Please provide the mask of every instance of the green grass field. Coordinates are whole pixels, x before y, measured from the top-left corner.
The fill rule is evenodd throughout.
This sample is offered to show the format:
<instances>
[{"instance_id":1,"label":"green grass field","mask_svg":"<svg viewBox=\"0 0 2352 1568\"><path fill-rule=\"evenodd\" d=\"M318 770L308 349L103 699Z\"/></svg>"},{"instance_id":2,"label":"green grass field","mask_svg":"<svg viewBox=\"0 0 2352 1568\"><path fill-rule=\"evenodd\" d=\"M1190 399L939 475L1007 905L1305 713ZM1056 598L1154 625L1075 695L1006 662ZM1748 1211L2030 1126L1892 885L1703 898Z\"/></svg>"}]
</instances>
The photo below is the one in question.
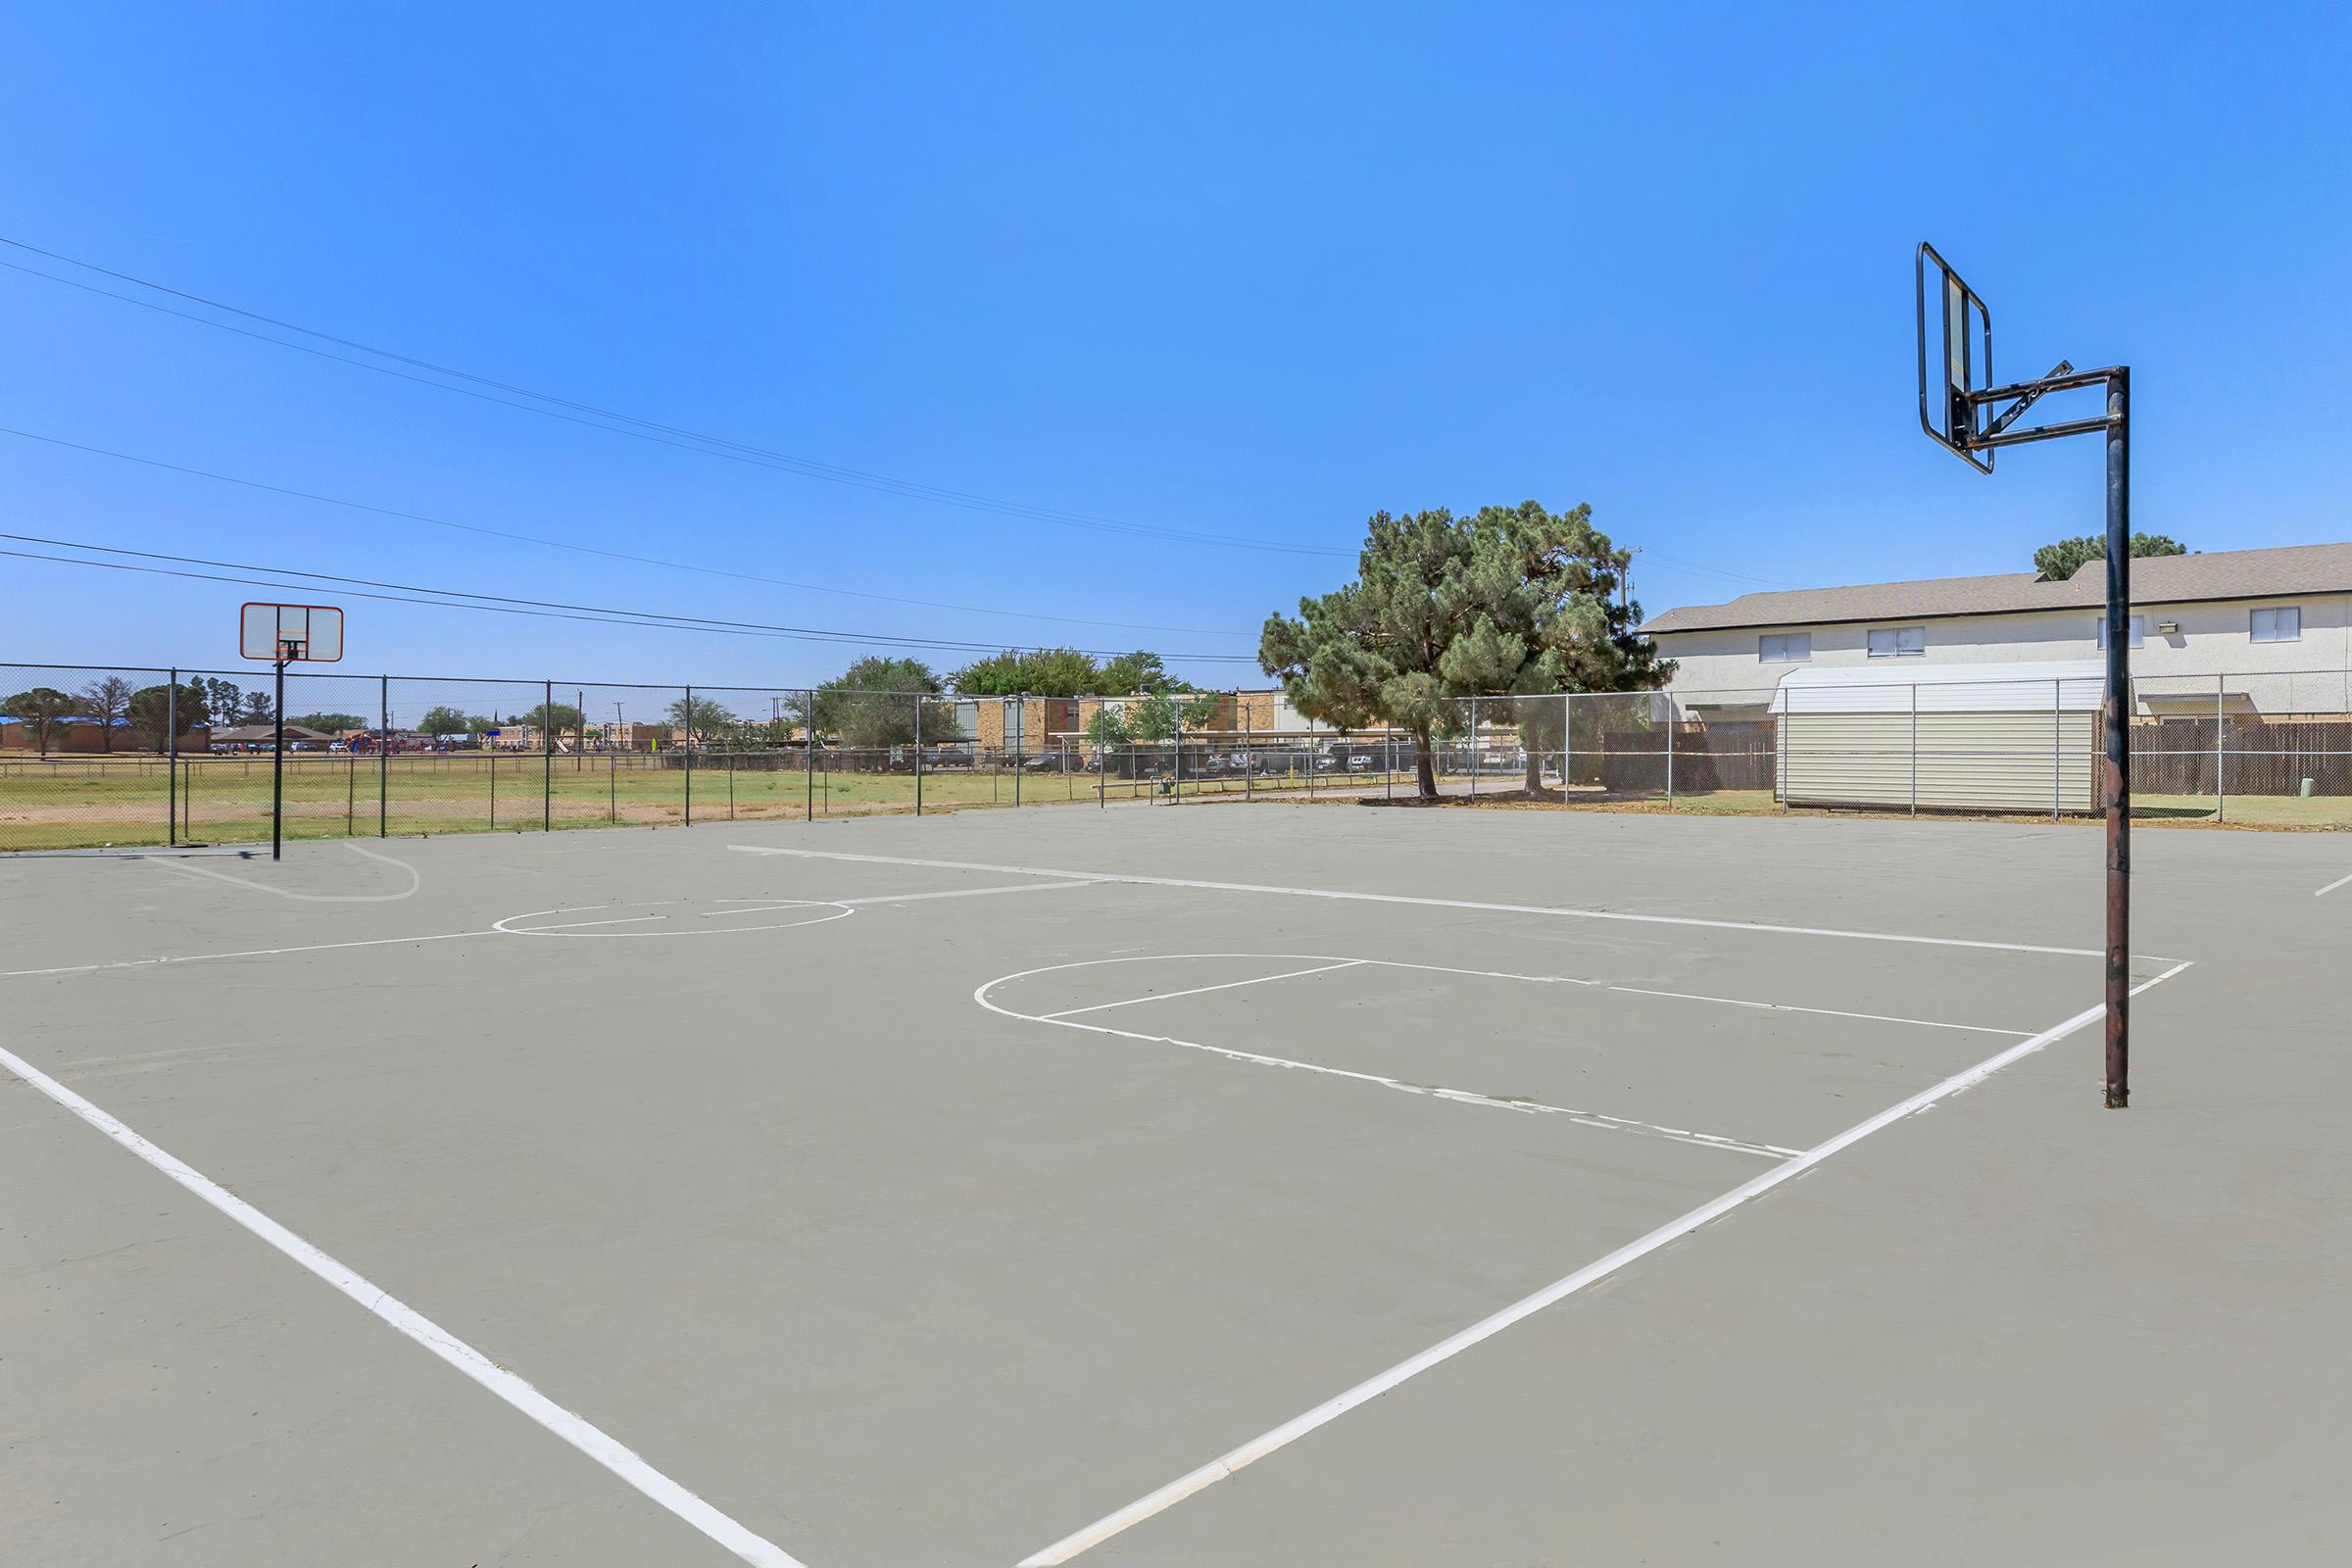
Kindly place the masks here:
<instances>
[{"instance_id":1,"label":"green grass field","mask_svg":"<svg viewBox=\"0 0 2352 1568\"><path fill-rule=\"evenodd\" d=\"M383 768L382 829L396 835L675 824L689 820L689 772L646 755L588 754L577 756L395 756ZM0 762L0 851L162 844L172 840L170 775L163 761L151 758ZM691 779L693 820L849 816L913 810L916 783L911 773L852 770L821 755L813 779L800 766L767 767L768 756L698 758ZM929 771L921 782L925 809L1023 805L1168 800L1170 779L1099 778L1092 773L1005 767ZM177 840L211 843L259 841L270 833L270 760L265 757L184 759L177 771ZM379 830L378 764L375 758L300 756L287 759L285 832L294 837L372 836ZM2233 795L2224 816L2229 825L2282 828L2352 828L2352 799ZM1718 791L1662 799L1614 797L1580 787L1567 799L1569 808L1720 814L1768 814L1779 809L1769 791ZM1212 774L1183 781L1185 799L1264 795L1302 800L1310 784L1302 772L1243 777ZM2134 818L2152 825L2208 825L2216 819L2214 797L2146 795L2134 800ZM1321 771L1311 781L1316 797L1339 801L1407 795L1412 778ZM1482 778L1480 805L1518 806L1516 776ZM1450 776L1445 785L1449 800L1460 805L1468 780Z\"/></svg>"},{"instance_id":2,"label":"green grass field","mask_svg":"<svg viewBox=\"0 0 2352 1568\"><path fill-rule=\"evenodd\" d=\"M859 815L913 810L917 784L910 772L855 771L820 754L813 779L803 766L766 767L767 758L700 757L693 771L640 755L392 757L382 768L383 830L399 835L683 823L694 820ZM172 782L165 764L156 759L0 763L0 851L170 843ZM184 759L176 772L179 841L251 842L269 837L271 782L270 757ZM1160 798L1162 782L1033 768L1020 773L1008 767L927 771L920 786L925 809ZM378 761L373 757L288 757L285 832L295 837L373 836L378 830Z\"/></svg>"}]
</instances>

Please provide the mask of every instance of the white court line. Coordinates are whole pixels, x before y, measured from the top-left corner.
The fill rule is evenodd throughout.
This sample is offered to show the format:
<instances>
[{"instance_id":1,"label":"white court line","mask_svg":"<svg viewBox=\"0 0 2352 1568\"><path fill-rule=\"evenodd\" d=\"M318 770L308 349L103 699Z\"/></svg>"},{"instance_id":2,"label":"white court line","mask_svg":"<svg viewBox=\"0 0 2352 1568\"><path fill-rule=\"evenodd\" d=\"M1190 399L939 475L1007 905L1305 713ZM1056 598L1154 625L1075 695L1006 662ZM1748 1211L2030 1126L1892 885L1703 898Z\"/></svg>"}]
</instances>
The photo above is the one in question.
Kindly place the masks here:
<instances>
[{"instance_id":1,"label":"white court line","mask_svg":"<svg viewBox=\"0 0 2352 1568\"><path fill-rule=\"evenodd\" d=\"M1017 1568L1054 1568L1416 1376L1724 1215L1879 1131L1964 1091L2103 1016L2104 1004L2094 1005L1883 1111L1392 1367L1027 1557ZM2189 963L2180 961L2131 991L2134 997L2183 971Z\"/></svg>"},{"instance_id":2,"label":"white court line","mask_svg":"<svg viewBox=\"0 0 2352 1568\"><path fill-rule=\"evenodd\" d=\"M1022 972L1026 975L1113 963L1204 959L1310 959L1397 969L1542 984L1560 984L1581 988L1762 1010L1770 1010L2022 1038L2033 1031L1963 1024L1925 1019L1638 987L1573 976L1524 974L1373 958L1342 958L1337 956L1249 953L1145 954L1080 961ZM1134 999L1139 1002L1192 993L1178 992ZM1082 1008L1044 1016L1057 1018L1094 1008Z\"/></svg>"},{"instance_id":3,"label":"white court line","mask_svg":"<svg viewBox=\"0 0 2352 1568\"><path fill-rule=\"evenodd\" d=\"M671 917L665 914L649 916L631 917L618 917L608 919L545 925L529 929L535 931L550 931L579 929L622 924L665 921Z\"/></svg>"},{"instance_id":4,"label":"white court line","mask_svg":"<svg viewBox=\"0 0 2352 1568\"><path fill-rule=\"evenodd\" d=\"M410 885L406 891L394 894L347 895L303 893L191 864L180 863L184 858L144 855L134 857L166 869L188 875L201 876L294 901L316 903L369 904L399 902L414 896L421 887L421 874L409 862L352 844L345 844L345 848L362 857L399 867L410 875Z\"/></svg>"},{"instance_id":5,"label":"white court line","mask_svg":"<svg viewBox=\"0 0 2352 1568\"><path fill-rule=\"evenodd\" d=\"M1074 1008L1037 1016L1045 1021L1055 1021L1080 1014L1260 984L1357 966L1365 960L1341 959L1309 968L1165 993L1160 993Z\"/></svg>"},{"instance_id":6,"label":"white court line","mask_svg":"<svg viewBox=\"0 0 2352 1568\"><path fill-rule=\"evenodd\" d=\"M737 853L989 872L1069 880L1489 911L1623 922L1744 931L1764 934L1820 937L2075 956L2102 956L2104 950L1835 928L1823 928L1554 906L1534 906L1401 895L1241 883L822 851L779 846L730 844L726 848ZM2173 960L2136 954L2158 963Z\"/></svg>"},{"instance_id":7,"label":"white court line","mask_svg":"<svg viewBox=\"0 0 2352 1568\"><path fill-rule=\"evenodd\" d=\"M254 956L282 956L411 943L421 943L502 935L493 928L443 933L404 936L276 948L163 956L14 971L0 971L0 979L30 977L136 968Z\"/></svg>"},{"instance_id":8,"label":"white court line","mask_svg":"<svg viewBox=\"0 0 2352 1568\"><path fill-rule=\"evenodd\" d=\"M853 898L836 901L841 904L855 906L903 903L1057 890L1097 885L1093 878L1068 881L1040 883L1036 882L1001 886Z\"/></svg>"},{"instance_id":9,"label":"white court line","mask_svg":"<svg viewBox=\"0 0 2352 1568\"><path fill-rule=\"evenodd\" d=\"M501 1366L355 1271L128 1127L119 1119L5 1049L0 1049L0 1064L25 1083L393 1328L623 1481L658 1505L745 1561L765 1568L805 1568L795 1557L699 1497L589 1421L550 1399L526 1380Z\"/></svg>"},{"instance_id":10,"label":"white court line","mask_svg":"<svg viewBox=\"0 0 2352 1568\"><path fill-rule=\"evenodd\" d=\"M1043 973L1138 959L1109 959L1050 966L1001 977L977 987L972 998L981 1007L1004 1016L1152 1044L1169 1045L1246 1063L1345 1079L1417 1096L1530 1114L1559 1115L1584 1125L1655 1137L1690 1145L1778 1158L1794 1157L1800 1151L1512 1097L1508 1098L1407 1081L1385 1075L1352 1070L1169 1036L1152 1035L1092 1023L1072 1022L1068 1013L1044 1015L1021 1013L992 1002L988 994L997 986ZM1342 960L1325 968L1348 967L1357 963L1378 964L1380 960ZM1132 1001L1153 1001L1190 993L1164 993ZM1274 975L1261 980L1285 979L1294 975ZM1161 956L1249 956L1193 955ZM1296 974L1324 972L1313 968ZM1262 983L1243 980L1235 985Z\"/></svg>"},{"instance_id":11,"label":"white court line","mask_svg":"<svg viewBox=\"0 0 2352 1568\"><path fill-rule=\"evenodd\" d=\"M2338 889L2352 884L2352 873L2317 890L2313 897L2321 897Z\"/></svg>"},{"instance_id":12,"label":"white court line","mask_svg":"<svg viewBox=\"0 0 2352 1568\"><path fill-rule=\"evenodd\" d=\"M664 940L737 934L756 934L794 929L810 924L825 923L853 916L857 910L838 901L806 900L785 906L828 909L832 911L812 919L748 928L688 928L666 933L611 933L614 940ZM559 923L531 926L517 924L550 913L583 912L610 906L643 906L626 903L615 906L594 906L552 908L511 915L494 923L492 930L500 934L525 937L566 932L582 928L667 920L667 915ZM728 915L761 911L745 908L712 912ZM677 901L644 901L647 906Z\"/></svg>"}]
</instances>

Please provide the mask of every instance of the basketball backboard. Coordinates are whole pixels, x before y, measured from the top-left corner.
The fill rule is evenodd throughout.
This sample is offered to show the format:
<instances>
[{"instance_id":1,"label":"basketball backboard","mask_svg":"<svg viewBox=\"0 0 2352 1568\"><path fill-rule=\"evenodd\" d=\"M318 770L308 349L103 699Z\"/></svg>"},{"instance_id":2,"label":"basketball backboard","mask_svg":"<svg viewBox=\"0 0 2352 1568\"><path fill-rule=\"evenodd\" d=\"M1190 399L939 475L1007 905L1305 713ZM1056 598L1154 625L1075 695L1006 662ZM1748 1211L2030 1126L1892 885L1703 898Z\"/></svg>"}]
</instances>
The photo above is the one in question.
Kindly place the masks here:
<instances>
[{"instance_id":1,"label":"basketball backboard","mask_svg":"<svg viewBox=\"0 0 2352 1568\"><path fill-rule=\"evenodd\" d=\"M241 657L271 662L337 662L343 654L343 613L340 608L248 602L241 608Z\"/></svg>"},{"instance_id":2,"label":"basketball backboard","mask_svg":"<svg viewBox=\"0 0 2352 1568\"><path fill-rule=\"evenodd\" d=\"M1988 309L1930 244L1920 243L1915 260L1918 377L1922 428L1933 439L1986 474L1993 470L1993 450L1974 444L1983 427L1970 395L1992 387L1991 341Z\"/></svg>"}]
</instances>

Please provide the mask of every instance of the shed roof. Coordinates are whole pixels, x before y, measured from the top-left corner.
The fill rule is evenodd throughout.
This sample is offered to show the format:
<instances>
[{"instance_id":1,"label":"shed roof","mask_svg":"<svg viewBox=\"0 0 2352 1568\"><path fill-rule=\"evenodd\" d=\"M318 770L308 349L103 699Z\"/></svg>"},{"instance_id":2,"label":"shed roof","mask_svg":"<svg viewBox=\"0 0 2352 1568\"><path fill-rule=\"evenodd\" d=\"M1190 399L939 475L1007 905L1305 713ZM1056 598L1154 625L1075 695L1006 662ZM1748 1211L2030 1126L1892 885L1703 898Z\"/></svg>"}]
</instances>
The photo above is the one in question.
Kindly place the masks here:
<instances>
[{"instance_id":1,"label":"shed roof","mask_svg":"<svg viewBox=\"0 0 2352 1568\"><path fill-rule=\"evenodd\" d=\"M2083 711L2099 710L2103 698L2104 664L2099 660L1978 663L1932 666L1907 662L1862 667L1811 666L1790 671L1778 682L1771 706L1773 713L1835 712Z\"/></svg>"}]
</instances>

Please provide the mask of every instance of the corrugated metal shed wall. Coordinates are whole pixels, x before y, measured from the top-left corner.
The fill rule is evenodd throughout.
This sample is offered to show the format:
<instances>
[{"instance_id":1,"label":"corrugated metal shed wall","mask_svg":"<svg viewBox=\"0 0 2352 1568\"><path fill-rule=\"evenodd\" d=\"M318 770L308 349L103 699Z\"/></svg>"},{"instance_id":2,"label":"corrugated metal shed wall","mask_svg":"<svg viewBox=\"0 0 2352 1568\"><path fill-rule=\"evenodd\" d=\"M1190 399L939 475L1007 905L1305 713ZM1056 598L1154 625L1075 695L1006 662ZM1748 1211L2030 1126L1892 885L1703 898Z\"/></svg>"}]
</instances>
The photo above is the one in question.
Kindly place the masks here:
<instances>
[{"instance_id":1,"label":"corrugated metal shed wall","mask_svg":"<svg viewBox=\"0 0 2352 1568\"><path fill-rule=\"evenodd\" d=\"M1779 718L1779 788L1786 805L1853 805L1895 808L2085 811L2097 809L2098 714L2080 711L1904 711L1783 712Z\"/></svg>"}]
</instances>

